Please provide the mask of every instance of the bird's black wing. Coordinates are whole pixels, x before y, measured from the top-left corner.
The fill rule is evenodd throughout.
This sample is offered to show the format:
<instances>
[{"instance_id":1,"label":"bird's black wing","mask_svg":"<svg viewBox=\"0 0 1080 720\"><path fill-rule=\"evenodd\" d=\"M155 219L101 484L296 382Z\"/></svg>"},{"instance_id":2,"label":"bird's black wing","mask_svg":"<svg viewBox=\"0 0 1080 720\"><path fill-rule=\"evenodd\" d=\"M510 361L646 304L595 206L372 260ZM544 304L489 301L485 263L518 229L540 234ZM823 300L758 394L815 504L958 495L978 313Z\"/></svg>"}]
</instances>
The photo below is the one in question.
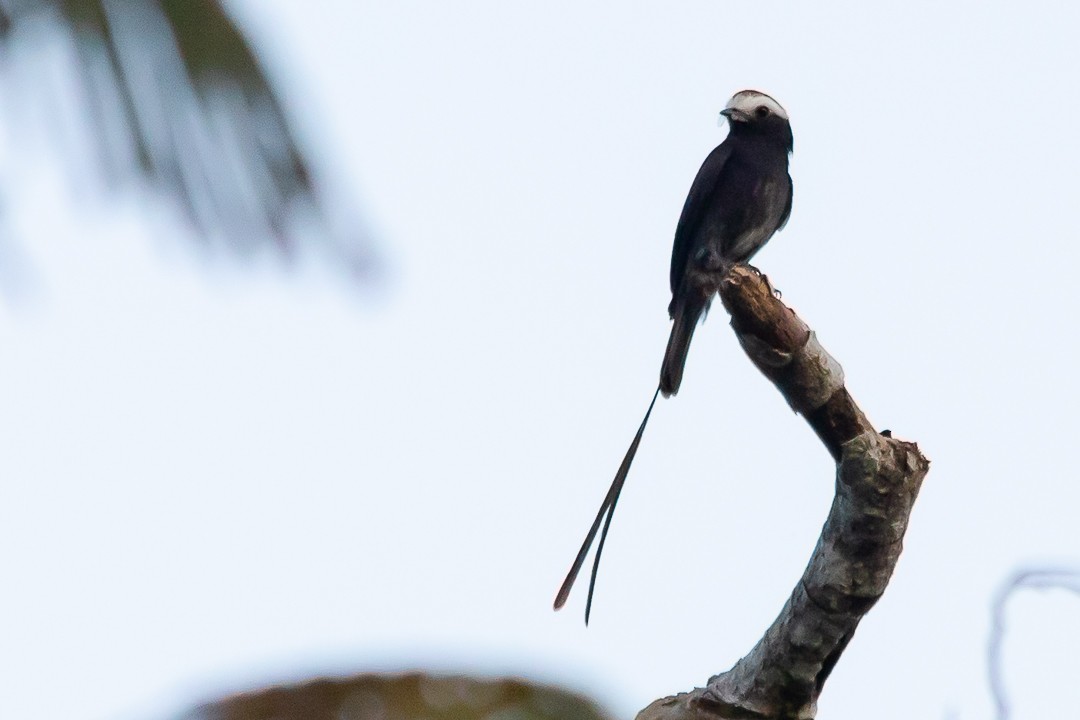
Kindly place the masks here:
<instances>
[{"instance_id":1,"label":"bird's black wing","mask_svg":"<svg viewBox=\"0 0 1080 720\"><path fill-rule=\"evenodd\" d=\"M684 274L692 252L695 235L709 204L732 151L732 144L726 140L708 155L697 174L685 202L676 230L671 261L670 279L672 294L676 293Z\"/></svg>"},{"instance_id":2,"label":"bird's black wing","mask_svg":"<svg viewBox=\"0 0 1080 720\"><path fill-rule=\"evenodd\" d=\"M788 186L787 201L780 221L778 226L777 231L781 230L786 226L791 214L793 199L793 183L789 174L787 178Z\"/></svg>"}]
</instances>

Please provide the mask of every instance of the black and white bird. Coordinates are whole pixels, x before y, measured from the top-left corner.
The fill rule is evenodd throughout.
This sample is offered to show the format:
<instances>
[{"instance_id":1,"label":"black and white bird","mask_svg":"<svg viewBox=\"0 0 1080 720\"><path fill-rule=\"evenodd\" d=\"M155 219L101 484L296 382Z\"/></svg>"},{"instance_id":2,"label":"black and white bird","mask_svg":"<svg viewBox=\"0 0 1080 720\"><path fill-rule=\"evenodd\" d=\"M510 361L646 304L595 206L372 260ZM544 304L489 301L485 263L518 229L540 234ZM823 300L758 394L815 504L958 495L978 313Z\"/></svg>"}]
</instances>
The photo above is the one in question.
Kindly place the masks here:
<instances>
[{"instance_id":1,"label":"black and white bird","mask_svg":"<svg viewBox=\"0 0 1080 720\"><path fill-rule=\"evenodd\" d=\"M661 368L659 384L636 435L623 460L593 524L554 602L555 610L563 606L598 531L603 528L592 570L585 617L588 623L599 560L615 506L658 394L668 397L679 391L689 348L695 329L719 288L719 280L731 266L748 262L788 220L792 204L792 182L788 172L788 160L793 148L793 136L786 110L770 96L750 89L735 94L721 113L729 122L729 135L705 160L692 185L676 229L670 269L671 301L668 308L673 325Z\"/></svg>"}]
</instances>

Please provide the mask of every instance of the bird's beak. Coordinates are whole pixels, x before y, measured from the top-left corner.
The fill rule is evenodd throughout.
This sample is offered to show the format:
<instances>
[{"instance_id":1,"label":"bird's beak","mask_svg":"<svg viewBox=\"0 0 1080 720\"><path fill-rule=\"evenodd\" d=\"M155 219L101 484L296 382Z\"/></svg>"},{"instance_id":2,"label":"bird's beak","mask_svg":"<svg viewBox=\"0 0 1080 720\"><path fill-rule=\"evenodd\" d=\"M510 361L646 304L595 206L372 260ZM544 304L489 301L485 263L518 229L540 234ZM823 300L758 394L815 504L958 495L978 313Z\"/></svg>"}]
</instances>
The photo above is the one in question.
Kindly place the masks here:
<instances>
[{"instance_id":1,"label":"bird's beak","mask_svg":"<svg viewBox=\"0 0 1080 720\"><path fill-rule=\"evenodd\" d=\"M746 122L749 118L745 112L734 108L729 107L721 111L720 114L723 118L727 118L731 122Z\"/></svg>"}]
</instances>

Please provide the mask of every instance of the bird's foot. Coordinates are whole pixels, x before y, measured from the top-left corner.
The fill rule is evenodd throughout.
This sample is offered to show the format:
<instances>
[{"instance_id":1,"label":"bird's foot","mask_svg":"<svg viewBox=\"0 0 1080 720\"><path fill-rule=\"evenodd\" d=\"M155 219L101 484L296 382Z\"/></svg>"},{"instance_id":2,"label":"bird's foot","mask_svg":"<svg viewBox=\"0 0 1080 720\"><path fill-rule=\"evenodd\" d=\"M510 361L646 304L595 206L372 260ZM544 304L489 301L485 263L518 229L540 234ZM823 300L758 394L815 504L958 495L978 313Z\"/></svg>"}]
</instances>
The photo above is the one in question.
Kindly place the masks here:
<instances>
[{"instance_id":1,"label":"bird's foot","mask_svg":"<svg viewBox=\"0 0 1080 720\"><path fill-rule=\"evenodd\" d=\"M758 275L763 280L771 294L778 299L782 299L782 294L780 290L774 286L772 284L766 275L759 269L752 265L747 264L746 267Z\"/></svg>"}]
</instances>

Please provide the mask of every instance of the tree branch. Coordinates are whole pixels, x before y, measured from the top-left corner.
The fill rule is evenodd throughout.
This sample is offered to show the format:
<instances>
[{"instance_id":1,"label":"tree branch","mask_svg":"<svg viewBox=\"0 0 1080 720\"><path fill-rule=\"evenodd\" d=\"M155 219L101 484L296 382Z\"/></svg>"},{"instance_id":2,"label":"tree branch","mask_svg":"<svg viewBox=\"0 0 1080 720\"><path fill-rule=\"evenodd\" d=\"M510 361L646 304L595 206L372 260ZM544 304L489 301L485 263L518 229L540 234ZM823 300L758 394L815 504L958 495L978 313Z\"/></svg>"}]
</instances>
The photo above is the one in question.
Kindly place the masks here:
<instances>
[{"instance_id":1,"label":"tree branch","mask_svg":"<svg viewBox=\"0 0 1080 720\"><path fill-rule=\"evenodd\" d=\"M638 720L700 720L708 718L755 718L785 720L813 719L821 689L861 620L885 590L900 554L909 516L929 463L914 443L903 442L877 432L844 387L842 367L819 345L813 332L772 293L765 278L750 268L734 267L721 279L719 292L741 345L759 370L774 383L793 409L804 416L837 462L836 495L815 550L804 573L778 617L754 648L730 670L709 680L707 687L656 701L638 715Z\"/></svg>"}]
</instances>

